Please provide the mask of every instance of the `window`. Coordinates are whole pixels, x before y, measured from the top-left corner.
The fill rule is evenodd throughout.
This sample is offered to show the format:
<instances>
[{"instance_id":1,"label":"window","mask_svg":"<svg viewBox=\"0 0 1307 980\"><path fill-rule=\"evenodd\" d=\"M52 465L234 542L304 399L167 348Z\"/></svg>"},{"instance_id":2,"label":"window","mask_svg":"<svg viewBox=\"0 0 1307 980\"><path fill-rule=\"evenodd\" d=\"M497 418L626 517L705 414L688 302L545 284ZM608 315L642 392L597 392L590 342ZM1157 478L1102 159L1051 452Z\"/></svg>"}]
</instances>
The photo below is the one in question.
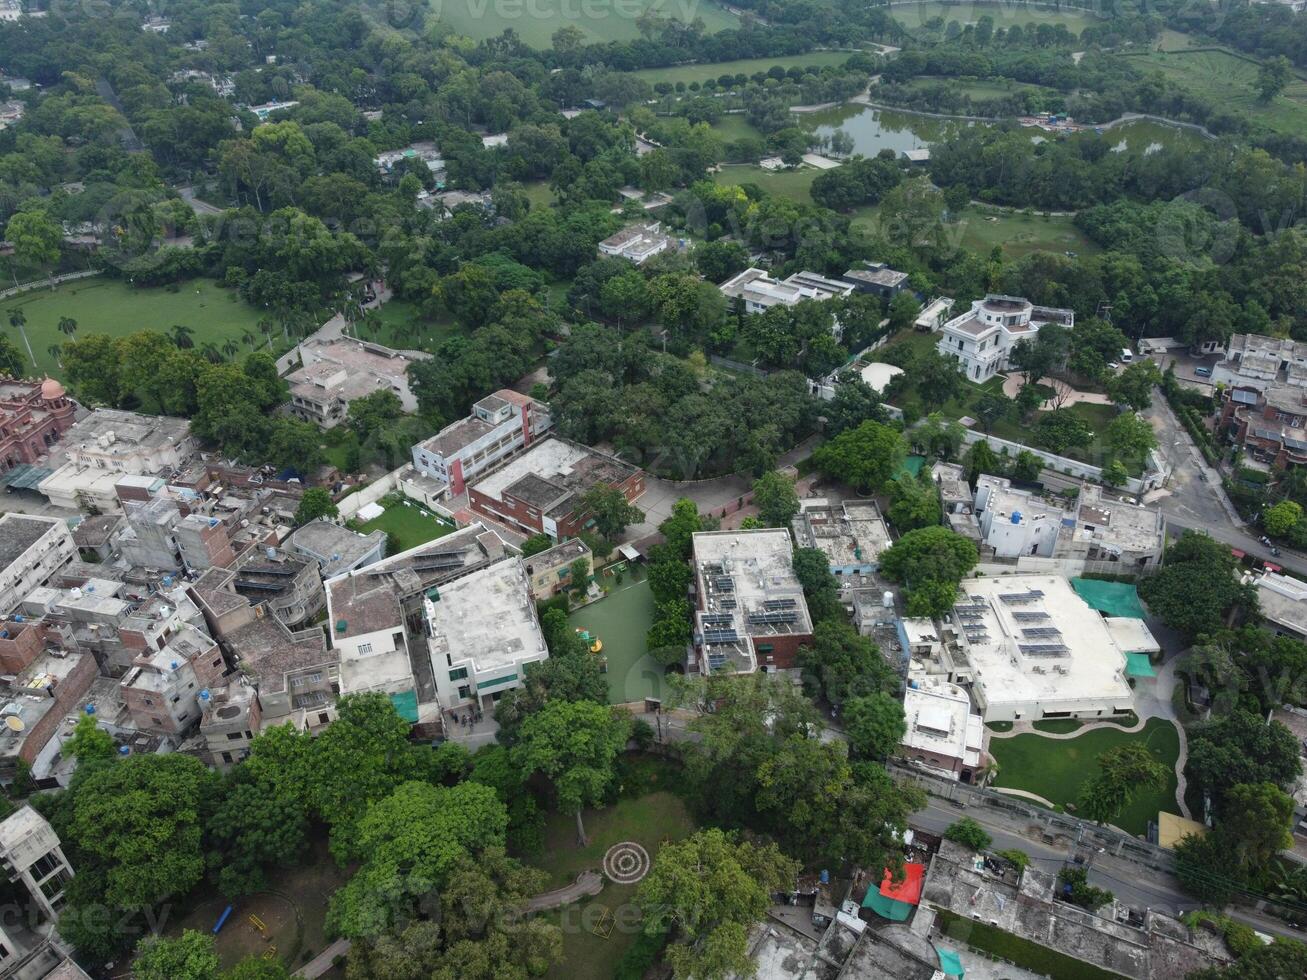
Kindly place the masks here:
<instances>
[{"instance_id":1,"label":"window","mask_svg":"<svg viewBox=\"0 0 1307 980\"><path fill-rule=\"evenodd\" d=\"M318 720L320 724L325 725L329 723L330 719L329 713L325 712L320 712L318 715Z\"/></svg>"},{"instance_id":2,"label":"window","mask_svg":"<svg viewBox=\"0 0 1307 980\"><path fill-rule=\"evenodd\" d=\"M231 732L233 733L228 733L226 737L230 741L240 740L244 737L244 733L240 732Z\"/></svg>"},{"instance_id":3,"label":"window","mask_svg":"<svg viewBox=\"0 0 1307 980\"><path fill-rule=\"evenodd\" d=\"M357 648L358 655L366 655L372 652L372 643L362 643Z\"/></svg>"},{"instance_id":4,"label":"window","mask_svg":"<svg viewBox=\"0 0 1307 980\"><path fill-rule=\"evenodd\" d=\"M468 676L468 671L466 667L461 667L449 672L449 680L452 682L466 679Z\"/></svg>"},{"instance_id":5,"label":"window","mask_svg":"<svg viewBox=\"0 0 1307 980\"><path fill-rule=\"evenodd\" d=\"M466 700L471 697L471 688L467 685L461 685L458 690L458 695L460 699Z\"/></svg>"},{"instance_id":6,"label":"window","mask_svg":"<svg viewBox=\"0 0 1307 980\"><path fill-rule=\"evenodd\" d=\"M221 753L221 757L224 763L231 764L233 761L232 753L226 752Z\"/></svg>"}]
</instances>

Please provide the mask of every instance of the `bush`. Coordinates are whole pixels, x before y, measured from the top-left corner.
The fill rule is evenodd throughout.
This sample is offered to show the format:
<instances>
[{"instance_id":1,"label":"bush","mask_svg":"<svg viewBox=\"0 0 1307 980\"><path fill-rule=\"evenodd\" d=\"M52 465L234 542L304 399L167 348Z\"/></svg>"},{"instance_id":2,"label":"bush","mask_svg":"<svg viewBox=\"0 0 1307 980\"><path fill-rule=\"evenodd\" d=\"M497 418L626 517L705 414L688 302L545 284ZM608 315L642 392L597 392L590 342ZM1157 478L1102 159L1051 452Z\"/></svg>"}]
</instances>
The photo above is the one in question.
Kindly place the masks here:
<instances>
[{"instance_id":1,"label":"bush","mask_svg":"<svg viewBox=\"0 0 1307 980\"><path fill-rule=\"evenodd\" d=\"M1009 861L1017 867L1019 871L1024 871L1030 862L1030 858L1028 854L1018 849L1008 849L1008 850L997 851L997 855Z\"/></svg>"},{"instance_id":2,"label":"bush","mask_svg":"<svg viewBox=\"0 0 1307 980\"><path fill-rule=\"evenodd\" d=\"M943 836L972 850L978 852L988 849L992 843L992 838L979 823L969 817L965 817L948 827Z\"/></svg>"},{"instance_id":3,"label":"bush","mask_svg":"<svg viewBox=\"0 0 1307 980\"><path fill-rule=\"evenodd\" d=\"M630 737L641 751L647 751L654 742L654 728L642 719L635 719L632 723Z\"/></svg>"},{"instance_id":4,"label":"bush","mask_svg":"<svg viewBox=\"0 0 1307 980\"><path fill-rule=\"evenodd\" d=\"M652 934L641 932L623 955L615 967L614 980L641 980L645 974L657 961L668 940L668 932Z\"/></svg>"}]
</instances>

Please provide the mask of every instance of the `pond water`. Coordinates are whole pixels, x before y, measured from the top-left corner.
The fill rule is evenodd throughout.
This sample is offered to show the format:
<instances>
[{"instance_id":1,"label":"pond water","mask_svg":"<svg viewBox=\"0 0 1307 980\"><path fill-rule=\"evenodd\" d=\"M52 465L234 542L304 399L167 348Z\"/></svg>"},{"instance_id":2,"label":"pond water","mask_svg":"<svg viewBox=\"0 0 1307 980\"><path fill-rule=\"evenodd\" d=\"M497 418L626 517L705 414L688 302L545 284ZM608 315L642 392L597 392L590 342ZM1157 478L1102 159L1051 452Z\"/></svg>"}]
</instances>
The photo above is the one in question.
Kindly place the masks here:
<instances>
[{"instance_id":1,"label":"pond water","mask_svg":"<svg viewBox=\"0 0 1307 980\"><path fill-rule=\"evenodd\" d=\"M653 621L656 605L646 579L633 583L629 572L621 585L614 584L611 595L571 613L569 620L574 627L586 630L603 643L602 655L607 658L607 675L610 703L617 704L652 697L665 697L667 693L663 668L647 654L646 634Z\"/></svg>"},{"instance_id":2,"label":"pond water","mask_svg":"<svg viewBox=\"0 0 1307 980\"><path fill-rule=\"evenodd\" d=\"M1206 141L1202 135L1194 131L1149 120L1135 120L1104 131L1100 137L1111 142L1111 152L1150 155L1166 148L1196 149ZM1095 138L1098 134L1085 133L1078 138Z\"/></svg>"}]
</instances>

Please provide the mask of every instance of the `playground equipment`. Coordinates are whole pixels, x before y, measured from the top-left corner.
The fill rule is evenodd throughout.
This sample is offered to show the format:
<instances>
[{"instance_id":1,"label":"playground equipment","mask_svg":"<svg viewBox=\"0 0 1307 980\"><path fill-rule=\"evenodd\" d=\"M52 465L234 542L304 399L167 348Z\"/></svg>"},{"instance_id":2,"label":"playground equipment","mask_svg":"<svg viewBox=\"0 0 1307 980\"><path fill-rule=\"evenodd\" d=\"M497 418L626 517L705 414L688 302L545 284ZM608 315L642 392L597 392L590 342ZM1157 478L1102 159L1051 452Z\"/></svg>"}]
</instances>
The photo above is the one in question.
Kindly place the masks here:
<instances>
[{"instance_id":1,"label":"playground equipment","mask_svg":"<svg viewBox=\"0 0 1307 980\"><path fill-rule=\"evenodd\" d=\"M600 916L591 929L592 933L602 938L609 939L614 926L614 920L611 910L606 906L602 906Z\"/></svg>"},{"instance_id":2,"label":"playground equipment","mask_svg":"<svg viewBox=\"0 0 1307 980\"><path fill-rule=\"evenodd\" d=\"M575 631L583 640L587 645L591 653L596 654L601 653L603 646L602 641L588 631L581 628L576 628Z\"/></svg>"},{"instance_id":3,"label":"playground equipment","mask_svg":"<svg viewBox=\"0 0 1307 980\"><path fill-rule=\"evenodd\" d=\"M247 916L249 921L260 934L265 941L271 941L271 937L265 923L256 915L252 913Z\"/></svg>"},{"instance_id":4,"label":"playground equipment","mask_svg":"<svg viewBox=\"0 0 1307 980\"><path fill-rule=\"evenodd\" d=\"M235 907L229 904L220 916L212 930L212 934L217 935L225 924Z\"/></svg>"}]
</instances>

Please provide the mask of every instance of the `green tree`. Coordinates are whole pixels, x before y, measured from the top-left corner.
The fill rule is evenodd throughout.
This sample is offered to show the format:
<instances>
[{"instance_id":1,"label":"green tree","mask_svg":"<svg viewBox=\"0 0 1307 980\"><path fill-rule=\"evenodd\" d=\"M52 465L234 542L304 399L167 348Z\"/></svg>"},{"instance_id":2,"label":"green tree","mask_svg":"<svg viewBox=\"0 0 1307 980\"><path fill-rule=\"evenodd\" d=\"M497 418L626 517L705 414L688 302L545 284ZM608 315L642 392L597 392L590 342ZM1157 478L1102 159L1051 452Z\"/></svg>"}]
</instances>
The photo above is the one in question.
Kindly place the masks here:
<instances>
[{"instance_id":1,"label":"green tree","mask_svg":"<svg viewBox=\"0 0 1307 980\"><path fill-rule=\"evenodd\" d=\"M838 595L838 582L830 571L829 560L825 553L815 548L796 548L792 556L792 567L804 593L812 619L816 623L835 618L840 618L841 612Z\"/></svg>"},{"instance_id":2,"label":"green tree","mask_svg":"<svg viewBox=\"0 0 1307 980\"><path fill-rule=\"evenodd\" d=\"M1131 741L1111 749L1099 756L1095 773L1082 784L1077 801L1078 811L1086 818L1102 825L1116 818L1140 793L1165 787L1170 774L1168 768L1157 760L1145 744Z\"/></svg>"},{"instance_id":3,"label":"green tree","mask_svg":"<svg viewBox=\"0 0 1307 980\"><path fill-rule=\"evenodd\" d=\"M1269 945L1259 944L1234 962L1223 966L1193 971L1188 974L1187 980L1282 980L1307 975L1307 944L1292 939L1278 938Z\"/></svg>"},{"instance_id":4,"label":"green tree","mask_svg":"<svg viewBox=\"0 0 1307 980\"><path fill-rule=\"evenodd\" d=\"M20 306L9 310L8 322L10 326L18 331L28 353L30 363L35 368L36 362L31 346L25 331L25 327L27 320L25 313Z\"/></svg>"},{"instance_id":5,"label":"green tree","mask_svg":"<svg viewBox=\"0 0 1307 980\"><path fill-rule=\"evenodd\" d=\"M851 625L842 619L828 619L816 622L811 646L800 647L798 659L807 687L815 694L819 694L840 713L846 713L846 704L855 699L892 694L898 688L897 676L872 640L859 634Z\"/></svg>"},{"instance_id":6,"label":"green tree","mask_svg":"<svg viewBox=\"0 0 1307 980\"><path fill-rule=\"evenodd\" d=\"M579 844L583 847L587 840L582 817L584 806L599 806L614 775L613 767L618 754L625 746L630 730L630 719L605 705L583 701L552 701L523 722L513 760L525 772L539 772L553 783L561 809L575 811Z\"/></svg>"},{"instance_id":7,"label":"green tree","mask_svg":"<svg viewBox=\"0 0 1307 980\"><path fill-rule=\"evenodd\" d=\"M1219 829L1220 837L1230 848L1238 864L1246 873L1253 874L1266 867L1279 851L1293 846L1291 829L1295 804L1293 798L1272 782L1236 784L1228 790L1221 805Z\"/></svg>"},{"instance_id":8,"label":"green tree","mask_svg":"<svg viewBox=\"0 0 1307 980\"><path fill-rule=\"evenodd\" d=\"M521 548L523 557L527 558L553 548L555 543L549 535L542 533L530 535L523 543Z\"/></svg>"},{"instance_id":9,"label":"green tree","mask_svg":"<svg viewBox=\"0 0 1307 980\"><path fill-rule=\"evenodd\" d=\"M991 433L994 425L998 422L1006 419L1013 414L1013 401L1002 392L985 389L974 404L971 412L981 423L986 434Z\"/></svg>"},{"instance_id":10,"label":"green tree","mask_svg":"<svg viewBox=\"0 0 1307 980\"><path fill-rule=\"evenodd\" d=\"M26 264L36 266L49 266L58 261L63 234L59 223L43 211L19 211L11 217L5 226L5 238L13 244L15 258Z\"/></svg>"},{"instance_id":11,"label":"green tree","mask_svg":"<svg viewBox=\"0 0 1307 980\"><path fill-rule=\"evenodd\" d=\"M818 448L812 456L813 463L823 474L847 482L863 493L881 491L895 474L906 454L905 444L899 432L888 426L869 420L835 437Z\"/></svg>"},{"instance_id":12,"label":"green tree","mask_svg":"<svg viewBox=\"0 0 1307 980\"><path fill-rule=\"evenodd\" d=\"M979 853L987 850L992 844L992 838L977 821L969 817L964 817L950 825L943 834L945 838Z\"/></svg>"},{"instance_id":13,"label":"green tree","mask_svg":"<svg viewBox=\"0 0 1307 980\"><path fill-rule=\"evenodd\" d=\"M1280 55L1267 60L1259 66L1255 86L1260 100L1265 103L1271 102L1277 95L1281 93L1292 79L1292 66L1286 57Z\"/></svg>"},{"instance_id":14,"label":"green tree","mask_svg":"<svg viewBox=\"0 0 1307 980\"><path fill-rule=\"evenodd\" d=\"M768 527L788 528L791 521L799 510L799 501L794 482L779 472L771 471L758 478L754 483L752 488L754 504L758 507L760 520Z\"/></svg>"},{"instance_id":15,"label":"green tree","mask_svg":"<svg viewBox=\"0 0 1307 980\"><path fill-rule=\"evenodd\" d=\"M1069 409L1057 409L1043 415L1035 425L1035 437L1039 446L1060 455L1072 449L1086 447L1092 442L1094 435L1092 428L1079 416Z\"/></svg>"},{"instance_id":16,"label":"green tree","mask_svg":"<svg viewBox=\"0 0 1307 980\"><path fill-rule=\"evenodd\" d=\"M852 751L856 756L867 759L882 760L891 755L901 742L907 731L902 701L883 693L876 692L850 699L844 703L842 721Z\"/></svg>"},{"instance_id":17,"label":"green tree","mask_svg":"<svg viewBox=\"0 0 1307 980\"><path fill-rule=\"evenodd\" d=\"M138 944L136 955L132 963L132 976L138 980L214 980L218 973L220 964L212 935L187 928L177 938L166 938L159 936L148 936Z\"/></svg>"},{"instance_id":18,"label":"green tree","mask_svg":"<svg viewBox=\"0 0 1307 980\"><path fill-rule=\"evenodd\" d=\"M339 511L326 489L314 487L305 491L301 499L295 515L296 526L301 526L319 518L334 518L339 515Z\"/></svg>"},{"instance_id":19,"label":"green tree","mask_svg":"<svg viewBox=\"0 0 1307 980\"><path fill-rule=\"evenodd\" d=\"M441 890L464 857L480 855L485 849L504 846L508 814L492 788L472 781L449 787L438 787L418 781L400 784L390 795L371 806L359 824L359 852L367 856L361 868L331 899L327 922L333 933L349 938L375 936L389 929L398 917L412 911L426 894Z\"/></svg>"},{"instance_id":20,"label":"green tree","mask_svg":"<svg viewBox=\"0 0 1307 980\"><path fill-rule=\"evenodd\" d=\"M1107 427L1105 434L1105 441L1115 454L1124 459L1140 459L1150 450L1157 446L1156 437L1151 425L1139 415L1134 412L1124 412L1112 420Z\"/></svg>"},{"instance_id":21,"label":"green tree","mask_svg":"<svg viewBox=\"0 0 1307 980\"><path fill-rule=\"evenodd\" d=\"M763 917L774 893L790 886L799 866L771 844L742 843L718 828L699 832L682 842L664 845L658 852L649 875L640 883L635 899L642 910L645 934L658 935L674 929L677 940L665 952L675 978L720 978L753 972L747 944L748 930Z\"/></svg>"},{"instance_id":22,"label":"green tree","mask_svg":"<svg viewBox=\"0 0 1307 980\"><path fill-rule=\"evenodd\" d=\"M581 500L581 508L584 514L589 515L598 533L610 540L618 540L628 526L644 520L644 512L629 502L620 488L603 484L597 484L584 494Z\"/></svg>"},{"instance_id":23,"label":"green tree","mask_svg":"<svg viewBox=\"0 0 1307 980\"><path fill-rule=\"evenodd\" d=\"M263 868L270 865L292 866L307 848L307 815L302 802L282 797L273 785L243 777L240 769L222 801L205 824L212 844L222 856L218 877L219 889L226 897L233 898L265 890L267 886Z\"/></svg>"},{"instance_id":24,"label":"green tree","mask_svg":"<svg viewBox=\"0 0 1307 980\"><path fill-rule=\"evenodd\" d=\"M1287 536L1301 522L1303 514L1303 507L1293 500L1283 500L1264 509L1262 513L1263 528L1270 537L1281 538Z\"/></svg>"},{"instance_id":25,"label":"green tree","mask_svg":"<svg viewBox=\"0 0 1307 980\"><path fill-rule=\"evenodd\" d=\"M258 956L251 956L238 963L229 970L221 974L219 980L290 980L291 975L284 965L278 959L268 960Z\"/></svg>"},{"instance_id":26,"label":"green tree","mask_svg":"<svg viewBox=\"0 0 1307 980\"><path fill-rule=\"evenodd\" d=\"M1114 897L1111 892L1089 884L1087 869L1080 867L1062 868L1058 875L1058 882L1064 897L1067 901L1093 912L1112 902Z\"/></svg>"},{"instance_id":27,"label":"green tree","mask_svg":"<svg viewBox=\"0 0 1307 980\"><path fill-rule=\"evenodd\" d=\"M113 738L108 732L99 727L96 717L92 715L82 714L78 719L72 736L65 740L61 751L64 756L75 758L80 766L114 761L117 755L117 748Z\"/></svg>"},{"instance_id":28,"label":"green tree","mask_svg":"<svg viewBox=\"0 0 1307 980\"><path fill-rule=\"evenodd\" d=\"M1152 389L1161 382L1161 374L1154 362L1150 360L1140 360L1131 363L1107 381L1107 393L1114 403L1123 409L1141 412L1148 408L1152 399Z\"/></svg>"},{"instance_id":29,"label":"green tree","mask_svg":"<svg viewBox=\"0 0 1307 980\"><path fill-rule=\"evenodd\" d=\"M1191 785L1196 785L1212 795L1219 811L1225 797L1235 786L1268 783L1284 788L1290 787L1301 773L1297 741L1287 727L1277 721L1266 722L1260 713L1239 707L1222 718L1192 728L1189 737L1189 756L1186 770Z\"/></svg>"},{"instance_id":30,"label":"green tree","mask_svg":"<svg viewBox=\"0 0 1307 980\"><path fill-rule=\"evenodd\" d=\"M1227 546L1200 532L1187 530L1167 549L1163 567L1158 573L1142 580L1138 586L1140 595L1153 614L1158 616L1169 626L1192 638L1219 629L1228 617L1237 610L1246 614L1257 611L1257 600L1253 587L1240 584L1238 564Z\"/></svg>"},{"instance_id":31,"label":"green tree","mask_svg":"<svg viewBox=\"0 0 1307 980\"><path fill-rule=\"evenodd\" d=\"M686 562L673 559L662 561L655 561L648 566L647 580L656 602L661 603L684 599L694 574Z\"/></svg>"},{"instance_id":32,"label":"green tree","mask_svg":"<svg viewBox=\"0 0 1307 980\"><path fill-rule=\"evenodd\" d=\"M1101 479L1105 486L1118 487L1124 484L1129 479L1129 474L1124 464L1114 458L1102 468Z\"/></svg>"},{"instance_id":33,"label":"green tree","mask_svg":"<svg viewBox=\"0 0 1307 980\"><path fill-rule=\"evenodd\" d=\"M879 570L882 575L905 586L908 591L910 605L919 593L920 598L911 615L944 615L955 600L956 589L963 577L975 567L979 557L975 543L945 527L929 527L907 532L880 556Z\"/></svg>"},{"instance_id":34,"label":"green tree","mask_svg":"<svg viewBox=\"0 0 1307 980\"><path fill-rule=\"evenodd\" d=\"M940 525L942 518L942 509L939 492L933 481L923 468L923 475L920 479L904 473L890 483L889 494L891 501L887 514L894 528L901 533L925 527Z\"/></svg>"}]
</instances>

